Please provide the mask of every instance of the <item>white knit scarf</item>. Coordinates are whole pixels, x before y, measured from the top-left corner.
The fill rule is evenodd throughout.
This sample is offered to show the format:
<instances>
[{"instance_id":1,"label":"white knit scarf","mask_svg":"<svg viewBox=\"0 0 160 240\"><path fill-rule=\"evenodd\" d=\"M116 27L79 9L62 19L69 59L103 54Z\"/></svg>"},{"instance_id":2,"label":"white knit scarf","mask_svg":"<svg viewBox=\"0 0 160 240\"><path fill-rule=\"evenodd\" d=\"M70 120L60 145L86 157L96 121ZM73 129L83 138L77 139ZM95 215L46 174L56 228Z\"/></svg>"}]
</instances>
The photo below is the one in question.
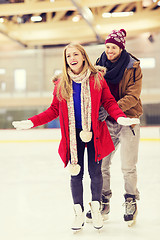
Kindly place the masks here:
<instances>
[{"instance_id":1,"label":"white knit scarf","mask_svg":"<svg viewBox=\"0 0 160 240\"><path fill-rule=\"evenodd\" d=\"M91 73L89 69L77 75L73 73L70 69L68 69L68 73L72 81L73 81L77 83L81 83L81 104L82 124L82 130L80 133L80 137L83 142L88 142L92 139L91 124L91 97L90 92L89 77ZM75 119L74 105L73 94L73 90L72 88L72 93L70 99L67 103L68 108L69 124L70 143L71 161L70 169L71 175L77 175L80 170L80 166L76 163L78 163L77 146L76 136Z\"/></svg>"}]
</instances>

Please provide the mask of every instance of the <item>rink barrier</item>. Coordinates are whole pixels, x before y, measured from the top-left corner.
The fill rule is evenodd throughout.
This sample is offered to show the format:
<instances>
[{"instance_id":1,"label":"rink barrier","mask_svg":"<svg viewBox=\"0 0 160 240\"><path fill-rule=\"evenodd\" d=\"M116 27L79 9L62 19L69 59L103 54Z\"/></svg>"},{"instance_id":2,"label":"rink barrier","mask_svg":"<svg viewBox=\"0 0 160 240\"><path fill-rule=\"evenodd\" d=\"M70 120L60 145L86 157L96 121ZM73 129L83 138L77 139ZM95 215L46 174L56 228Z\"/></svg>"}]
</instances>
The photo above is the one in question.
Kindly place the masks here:
<instances>
[{"instance_id":1,"label":"rink barrier","mask_svg":"<svg viewBox=\"0 0 160 240\"><path fill-rule=\"evenodd\" d=\"M0 140L0 143L43 143L54 142L58 142L61 140L59 139L35 139L29 140L30 139L26 140ZM154 142L160 141L160 138L141 138L140 141L156 141Z\"/></svg>"},{"instance_id":2,"label":"rink barrier","mask_svg":"<svg viewBox=\"0 0 160 240\"><path fill-rule=\"evenodd\" d=\"M61 138L61 133L60 129L31 129L28 131L19 131L12 129L14 130L0 130L0 142L1 144L10 143L53 143L59 143ZM148 127L150 126L146 127L141 127L140 136L140 141L143 142L159 142L160 140L160 126Z\"/></svg>"},{"instance_id":3,"label":"rink barrier","mask_svg":"<svg viewBox=\"0 0 160 240\"><path fill-rule=\"evenodd\" d=\"M0 140L0 143L39 143L44 142L42 143L47 142L58 142L61 140L59 139L37 139L33 140L34 139L30 140Z\"/></svg>"}]
</instances>

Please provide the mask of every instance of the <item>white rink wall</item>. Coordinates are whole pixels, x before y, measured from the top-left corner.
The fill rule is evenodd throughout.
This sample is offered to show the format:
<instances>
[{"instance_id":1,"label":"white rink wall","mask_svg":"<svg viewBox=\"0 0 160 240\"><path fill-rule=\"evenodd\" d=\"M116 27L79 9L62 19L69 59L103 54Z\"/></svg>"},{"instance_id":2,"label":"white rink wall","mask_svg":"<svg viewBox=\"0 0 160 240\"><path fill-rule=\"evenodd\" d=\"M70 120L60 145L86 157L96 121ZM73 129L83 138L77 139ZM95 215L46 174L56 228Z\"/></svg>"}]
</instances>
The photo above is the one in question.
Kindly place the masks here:
<instances>
[{"instance_id":1,"label":"white rink wall","mask_svg":"<svg viewBox=\"0 0 160 240\"><path fill-rule=\"evenodd\" d=\"M11 130L0 130L0 142L4 142L9 141L9 142L20 141L35 141L39 142L43 141L54 142L59 141L61 137L61 134L60 129L54 128L56 129L42 129L34 128L36 129L24 130L18 131L13 129ZM141 127L141 140L143 141L156 140L154 141L160 140L160 126L155 126L151 127Z\"/></svg>"},{"instance_id":2,"label":"white rink wall","mask_svg":"<svg viewBox=\"0 0 160 240\"><path fill-rule=\"evenodd\" d=\"M27 141L42 141L40 140L49 141L59 141L61 137L61 133L59 128L51 129L42 129L34 128L36 129L24 130L13 130L15 129L9 130L0 130L0 141L2 142L7 140L10 141L18 140Z\"/></svg>"},{"instance_id":3,"label":"white rink wall","mask_svg":"<svg viewBox=\"0 0 160 240\"><path fill-rule=\"evenodd\" d=\"M141 140L160 140L160 126L154 126L152 127L141 127Z\"/></svg>"}]
</instances>

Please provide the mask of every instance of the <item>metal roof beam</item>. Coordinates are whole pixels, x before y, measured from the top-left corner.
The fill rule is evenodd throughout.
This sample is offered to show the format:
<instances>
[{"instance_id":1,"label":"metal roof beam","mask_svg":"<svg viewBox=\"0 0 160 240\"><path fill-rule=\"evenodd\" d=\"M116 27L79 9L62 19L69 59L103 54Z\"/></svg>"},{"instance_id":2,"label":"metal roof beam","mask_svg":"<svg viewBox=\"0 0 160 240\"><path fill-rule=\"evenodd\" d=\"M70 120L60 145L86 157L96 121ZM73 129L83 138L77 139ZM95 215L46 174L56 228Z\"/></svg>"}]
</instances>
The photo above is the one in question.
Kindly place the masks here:
<instances>
[{"instance_id":1,"label":"metal roof beam","mask_svg":"<svg viewBox=\"0 0 160 240\"><path fill-rule=\"evenodd\" d=\"M32 1L21 3L1 4L0 5L0 10L1 16L6 16L21 15L39 13L45 13L50 12L65 11L76 10L76 8L70 0L63 0L59 1L52 2L46 1ZM106 6L110 5L126 3L130 3L130 0L102 0L100 1L86 0L79 1L81 7L86 7L90 8L95 7ZM141 2L141 0L134 0L134 2Z\"/></svg>"}]
</instances>

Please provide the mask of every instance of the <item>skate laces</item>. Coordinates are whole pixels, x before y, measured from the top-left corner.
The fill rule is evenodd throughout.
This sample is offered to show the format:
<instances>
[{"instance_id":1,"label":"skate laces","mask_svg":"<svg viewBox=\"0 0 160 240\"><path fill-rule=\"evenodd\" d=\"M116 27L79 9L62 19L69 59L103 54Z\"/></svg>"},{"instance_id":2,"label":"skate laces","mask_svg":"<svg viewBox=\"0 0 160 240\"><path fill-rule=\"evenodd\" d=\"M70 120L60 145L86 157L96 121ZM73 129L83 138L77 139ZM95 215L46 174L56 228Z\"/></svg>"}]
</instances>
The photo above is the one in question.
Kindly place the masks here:
<instances>
[{"instance_id":1,"label":"skate laces","mask_svg":"<svg viewBox=\"0 0 160 240\"><path fill-rule=\"evenodd\" d=\"M136 203L137 202L133 201L133 199L131 200L126 200L123 204L124 207L125 205L125 209L126 215L130 215L135 213L136 207Z\"/></svg>"}]
</instances>

